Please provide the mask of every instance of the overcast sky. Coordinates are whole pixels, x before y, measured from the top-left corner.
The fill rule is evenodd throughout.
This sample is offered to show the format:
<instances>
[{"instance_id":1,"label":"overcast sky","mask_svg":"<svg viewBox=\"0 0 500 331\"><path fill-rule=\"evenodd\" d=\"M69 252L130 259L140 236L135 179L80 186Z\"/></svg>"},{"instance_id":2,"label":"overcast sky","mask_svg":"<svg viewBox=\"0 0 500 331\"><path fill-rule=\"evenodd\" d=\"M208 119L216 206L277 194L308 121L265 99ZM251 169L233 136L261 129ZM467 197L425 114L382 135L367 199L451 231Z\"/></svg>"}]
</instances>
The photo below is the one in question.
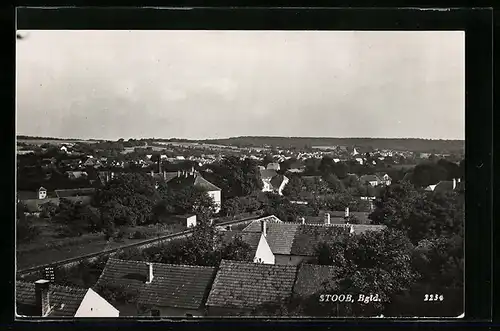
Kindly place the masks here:
<instances>
[{"instance_id":1,"label":"overcast sky","mask_svg":"<svg viewBox=\"0 0 500 331\"><path fill-rule=\"evenodd\" d=\"M17 133L23 135L107 139L151 137L164 138L173 137L199 139L249 135L340 137L408 137L446 139L465 139L465 45L463 32L423 32L249 31L21 31L27 38L17 41Z\"/></svg>"}]
</instances>

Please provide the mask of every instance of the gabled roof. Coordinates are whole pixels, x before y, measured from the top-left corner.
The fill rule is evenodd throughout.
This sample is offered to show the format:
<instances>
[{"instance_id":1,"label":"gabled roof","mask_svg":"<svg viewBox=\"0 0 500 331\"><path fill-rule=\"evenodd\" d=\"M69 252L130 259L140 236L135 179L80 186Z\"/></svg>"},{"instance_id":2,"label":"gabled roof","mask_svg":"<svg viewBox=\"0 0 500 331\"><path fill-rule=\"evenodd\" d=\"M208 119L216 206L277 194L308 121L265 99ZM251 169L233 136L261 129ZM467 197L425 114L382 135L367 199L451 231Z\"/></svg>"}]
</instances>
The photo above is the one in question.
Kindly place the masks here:
<instances>
[{"instance_id":1,"label":"gabled roof","mask_svg":"<svg viewBox=\"0 0 500 331\"><path fill-rule=\"evenodd\" d=\"M364 175L359 178L359 179L362 183L363 182L381 181L379 177L375 175Z\"/></svg>"},{"instance_id":2,"label":"gabled roof","mask_svg":"<svg viewBox=\"0 0 500 331\"><path fill-rule=\"evenodd\" d=\"M260 169L261 178L264 179L270 179L274 177L279 174L274 170L270 169Z\"/></svg>"},{"instance_id":3,"label":"gabled roof","mask_svg":"<svg viewBox=\"0 0 500 331\"><path fill-rule=\"evenodd\" d=\"M441 181L435 186L434 191L435 192L446 192L453 191L453 181Z\"/></svg>"},{"instance_id":4,"label":"gabled roof","mask_svg":"<svg viewBox=\"0 0 500 331\"><path fill-rule=\"evenodd\" d=\"M273 253L273 254L277 254L290 255L293 242L299 224L293 223L272 223L266 222L266 239ZM247 226L243 231L254 232L261 233L261 226L260 221L254 221Z\"/></svg>"},{"instance_id":5,"label":"gabled roof","mask_svg":"<svg viewBox=\"0 0 500 331\"><path fill-rule=\"evenodd\" d=\"M78 309L88 289L78 288L58 285L50 283L50 304L53 308L48 316L51 317L73 317ZM27 309L33 313L36 308L35 303L35 287L34 283L29 283L21 281L16 281L16 305L18 308L18 313L24 315L22 310L26 310Z\"/></svg>"},{"instance_id":6,"label":"gabled roof","mask_svg":"<svg viewBox=\"0 0 500 331\"><path fill-rule=\"evenodd\" d=\"M322 241L329 241L335 238L337 234L343 231L350 232L352 228L354 234L359 234L368 231L379 231L385 228L385 225L341 224L333 224L327 225L323 223L317 224L285 223L274 223L266 222L266 240L274 254L289 255L314 256L316 246ZM261 233L261 220L255 220L242 230L245 232L252 232Z\"/></svg>"},{"instance_id":7,"label":"gabled roof","mask_svg":"<svg viewBox=\"0 0 500 331\"><path fill-rule=\"evenodd\" d=\"M317 265L304 263L299 267L293 293L294 297L307 297L313 295L322 290L324 290L326 284L333 284L338 276L338 272L336 267L327 265Z\"/></svg>"},{"instance_id":8,"label":"gabled roof","mask_svg":"<svg viewBox=\"0 0 500 331\"><path fill-rule=\"evenodd\" d=\"M181 175L180 177L175 177L169 180L168 183L169 186L175 189L180 189L193 186L208 191L220 191L221 189L210 182L201 176L201 175L197 173L193 175L189 175L186 177Z\"/></svg>"},{"instance_id":9,"label":"gabled roof","mask_svg":"<svg viewBox=\"0 0 500 331\"><path fill-rule=\"evenodd\" d=\"M55 190L55 192L58 198L62 198L80 196L86 196L91 195L95 193L95 188L79 188L77 189L65 189Z\"/></svg>"},{"instance_id":10,"label":"gabled roof","mask_svg":"<svg viewBox=\"0 0 500 331\"><path fill-rule=\"evenodd\" d=\"M123 286L131 291L137 291L138 295L137 303L145 305L151 305L192 309L197 309L203 306L208 294L215 272L215 267L194 266L153 263L153 281L149 284L145 284L149 273L149 266L144 261L129 261L110 258L107 263L96 285L111 284L117 284Z\"/></svg>"},{"instance_id":11,"label":"gabled roof","mask_svg":"<svg viewBox=\"0 0 500 331\"><path fill-rule=\"evenodd\" d=\"M297 267L288 265L275 265L236 261L222 260L207 301L207 306L217 307L250 309L259 307L261 305L271 303L280 303L287 299L291 298Z\"/></svg>"},{"instance_id":12,"label":"gabled roof","mask_svg":"<svg viewBox=\"0 0 500 331\"><path fill-rule=\"evenodd\" d=\"M278 174L272 178L270 182L273 187L273 188L277 190L287 178L285 176Z\"/></svg>"},{"instance_id":13,"label":"gabled roof","mask_svg":"<svg viewBox=\"0 0 500 331\"><path fill-rule=\"evenodd\" d=\"M315 250L318 244L323 241L328 242L334 240L339 233L349 233L351 227L342 225L336 226L323 226L301 225L297 227L290 253L292 255L311 256L315 256L316 252Z\"/></svg>"}]
</instances>

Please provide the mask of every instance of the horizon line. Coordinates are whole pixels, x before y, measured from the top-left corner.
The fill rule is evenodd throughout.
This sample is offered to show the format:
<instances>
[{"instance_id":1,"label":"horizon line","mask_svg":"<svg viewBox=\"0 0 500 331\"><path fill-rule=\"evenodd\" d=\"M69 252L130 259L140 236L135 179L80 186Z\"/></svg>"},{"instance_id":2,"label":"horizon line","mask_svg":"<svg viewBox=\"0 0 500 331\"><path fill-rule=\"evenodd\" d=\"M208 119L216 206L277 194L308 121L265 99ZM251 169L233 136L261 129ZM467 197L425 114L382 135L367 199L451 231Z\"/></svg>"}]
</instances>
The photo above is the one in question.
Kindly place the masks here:
<instances>
[{"instance_id":1,"label":"horizon line","mask_svg":"<svg viewBox=\"0 0 500 331\"><path fill-rule=\"evenodd\" d=\"M56 136L38 136L22 134L16 134L16 140L20 136L24 136L29 138L33 138L61 140L85 140L92 141L90 140L107 141L118 141L120 138L127 142L129 139L140 140L170 140L174 139L179 140L196 141L219 140L224 140L242 138L276 138L299 139L361 139L384 140L393 140L397 139L402 140L420 140L443 141L465 141L465 139L449 138L433 138L411 137L336 137L314 136L287 136L281 135L277 136L269 135L256 135L254 136L250 135L210 138L203 138L199 139L193 138L171 137L140 137L136 138L132 137L125 138L124 136L117 139L93 138L58 137Z\"/></svg>"}]
</instances>

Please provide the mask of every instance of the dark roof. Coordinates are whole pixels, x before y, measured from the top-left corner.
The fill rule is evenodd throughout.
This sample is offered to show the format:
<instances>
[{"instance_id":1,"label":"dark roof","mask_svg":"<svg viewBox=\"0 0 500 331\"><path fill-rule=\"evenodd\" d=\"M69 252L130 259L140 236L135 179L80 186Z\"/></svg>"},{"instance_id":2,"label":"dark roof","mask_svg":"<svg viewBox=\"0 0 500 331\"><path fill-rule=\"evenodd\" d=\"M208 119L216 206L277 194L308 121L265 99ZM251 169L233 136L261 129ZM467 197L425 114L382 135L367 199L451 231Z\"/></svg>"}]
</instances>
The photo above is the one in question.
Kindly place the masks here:
<instances>
[{"instance_id":1,"label":"dark roof","mask_svg":"<svg viewBox=\"0 0 500 331\"><path fill-rule=\"evenodd\" d=\"M222 235L222 240L223 244L227 244L234 240L237 236L240 236L242 240L246 243L251 247L253 251L256 251L261 237L261 233L255 232L232 231L224 231Z\"/></svg>"},{"instance_id":2,"label":"dark roof","mask_svg":"<svg viewBox=\"0 0 500 331\"><path fill-rule=\"evenodd\" d=\"M266 179L270 179L274 177L279 174L274 170L270 169L260 169L261 178Z\"/></svg>"},{"instance_id":3,"label":"dark roof","mask_svg":"<svg viewBox=\"0 0 500 331\"><path fill-rule=\"evenodd\" d=\"M281 185L285 179L286 177L282 175L278 174L272 178L270 182L273 188L277 190Z\"/></svg>"},{"instance_id":4,"label":"dark roof","mask_svg":"<svg viewBox=\"0 0 500 331\"><path fill-rule=\"evenodd\" d=\"M73 317L78 309L88 289L77 288L73 287L50 284L50 303L53 308L48 316L55 317ZM35 308L35 287L34 283L28 283L20 281L16 281L16 305L25 307L28 306ZM18 313L23 314L20 310Z\"/></svg>"},{"instance_id":5,"label":"dark roof","mask_svg":"<svg viewBox=\"0 0 500 331\"><path fill-rule=\"evenodd\" d=\"M296 266L263 264L248 262L222 260L207 301L207 306L233 308L251 309L267 303L279 303L290 298L292 294L297 267Z\"/></svg>"},{"instance_id":6,"label":"dark roof","mask_svg":"<svg viewBox=\"0 0 500 331\"><path fill-rule=\"evenodd\" d=\"M324 224L325 222L325 217L323 216L304 216L305 222L307 224ZM343 217L330 217L330 223L333 224L345 224L346 222L345 218Z\"/></svg>"},{"instance_id":7,"label":"dark roof","mask_svg":"<svg viewBox=\"0 0 500 331\"><path fill-rule=\"evenodd\" d=\"M349 216L351 217L353 216L360 220L361 224L366 224L370 223L370 219L369 218L370 213L368 212L363 212L349 211ZM323 210L319 212L323 217L325 213L330 213L331 219L336 218L344 218L345 216L345 211L327 211ZM331 223L335 223L332 220Z\"/></svg>"},{"instance_id":8,"label":"dark roof","mask_svg":"<svg viewBox=\"0 0 500 331\"><path fill-rule=\"evenodd\" d=\"M436 186L434 190L434 192L449 192L454 190L453 187L453 181L440 181Z\"/></svg>"},{"instance_id":9,"label":"dark roof","mask_svg":"<svg viewBox=\"0 0 500 331\"><path fill-rule=\"evenodd\" d=\"M95 193L95 188L80 188L76 189L67 189L55 190L57 197L62 198L80 196L86 196L91 195Z\"/></svg>"},{"instance_id":10,"label":"dark roof","mask_svg":"<svg viewBox=\"0 0 500 331\"><path fill-rule=\"evenodd\" d=\"M381 180L378 176L374 175L364 175L359 178L359 180L362 182L381 181Z\"/></svg>"},{"instance_id":11,"label":"dark roof","mask_svg":"<svg viewBox=\"0 0 500 331\"><path fill-rule=\"evenodd\" d=\"M38 190L36 191L17 191L17 199L22 201L27 200L38 200ZM51 191L47 191L46 195L48 199L49 198L56 198L57 196L55 192ZM42 201L44 200L39 200Z\"/></svg>"},{"instance_id":12,"label":"dark roof","mask_svg":"<svg viewBox=\"0 0 500 331\"><path fill-rule=\"evenodd\" d=\"M369 231L381 231L387 228L386 227L385 225L381 225L361 224L354 224L350 226L352 226L354 231L354 234L360 234Z\"/></svg>"},{"instance_id":13,"label":"dark roof","mask_svg":"<svg viewBox=\"0 0 500 331\"><path fill-rule=\"evenodd\" d=\"M346 226L324 226L304 225L300 225L297 229L290 252L291 255L312 256L316 255L315 249L318 244L323 241L330 242L336 238L337 234L342 233L340 232L349 233L350 227Z\"/></svg>"},{"instance_id":14,"label":"dark roof","mask_svg":"<svg viewBox=\"0 0 500 331\"><path fill-rule=\"evenodd\" d=\"M325 284L334 284L338 274L336 267L327 265L317 265L304 263L299 267L296 280L293 291L294 296L299 297L305 297L316 294L320 291L325 289Z\"/></svg>"},{"instance_id":15,"label":"dark roof","mask_svg":"<svg viewBox=\"0 0 500 331\"><path fill-rule=\"evenodd\" d=\"M352 227L354 234L359 234L368 231L380 231L386 227L382 225L373 225L351 224L347 225L339 223L327 225L323 223L317 224L285 223L280 223L266 222L266 240L274 254L291 255L314 256L316 245L322 241L329 241L335 237L341 230L350 231ZM261 233L261 220L255 220L242 230L245 232L252 232Z\"/></svg>"},{"instance_id":16,"label":"dark roof","mask_svg":"<svg viewBox=\"0 0 500 331\"><path fill-rule=\"evenodd\" d=\"M188 175L187 177L183 176L177 177L177 176L173 178L168 181L168 185L172 188L176 189L180 189L193 186L208 191L218 191L222 190L201 176L201 175L197 173L193 175Z\"/></svg>"},{"instance_id":17,"label":"dark roof","mask_svg":"<svg viewBox=\"0 0 500 331\"><path fill-rule=\"evenodd\" d=\"M191 309L197 309L203 306L209 291L215 272L215 268L211 267L180 265L153 263L153 281L149 284L145 284L149 273L149 266L144 261L129 261L110 258L107 263L96 285L109 284L116 284L124 286L127 289L138 292L138 303L145 305L150 305L176 307Z\"/></svg>"},{"instance_id":18,"label":"dark roof","mask_svg":"<svg viewBox=\"0 0 500 331\"><path fill-rule=\"evenodd\" d=\"M293 223L274 223L266 222L266 239L273 253L276 254L290 255L293 242L299 224ZM254 221L247 226L243 231L254 232L261 233L261 226L260 221Z\"/></svg>"}]
</instances>

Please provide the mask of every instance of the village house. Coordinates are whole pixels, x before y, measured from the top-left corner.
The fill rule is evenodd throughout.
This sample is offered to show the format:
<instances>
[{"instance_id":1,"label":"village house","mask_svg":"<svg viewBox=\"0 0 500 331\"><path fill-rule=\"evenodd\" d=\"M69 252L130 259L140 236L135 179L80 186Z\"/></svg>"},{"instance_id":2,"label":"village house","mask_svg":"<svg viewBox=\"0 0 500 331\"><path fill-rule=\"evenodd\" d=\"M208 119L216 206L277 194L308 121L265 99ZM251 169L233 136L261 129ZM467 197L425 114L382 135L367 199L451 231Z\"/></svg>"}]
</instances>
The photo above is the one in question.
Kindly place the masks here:
<instances>
[{"instance_id":1,"label":"village house","mask_svg":"<svg viewBox=\"0 0 500 331\"><path fill-rule=\"evenodd\" d=\"M275 257L266 239L265 228L261 233L255 232L231 231L233 230L224 231L222 235L222 243L226 244L232 241L237 237L241 238L241 240L249 245L251 249L253 257L253 262L258 263L271 264L275 264Z\"/></svg>"},{"instance_id":2,"label":"village house","mask_svg":"<svg viewBox=\"0 0 500 331\"><path fill-rule=\"evenodd\" d=\"M289 180L286 176L278 174L276 170L268 169L260 169L261 178L263 185L262 192L273 192L283 196L283 190L286 185L289 181Z\"/></svg>"},{"instance_id":3,"label":"village house","mask_svg":"<svg viewBox=\"0 0 500 331\"><path fill-rule=\"evenodd\" d=\"M196 317L205 316L205 303L215 275L215 267L164 264L160 263L150 263L142 261L129 261L110 258L96 284L96 288L119 286L132 296L136 297L135 303L120 304L120 316L158 316L181 317Z\"/></svg>"},{"instance_id":4,"label":"village house","mask_svg":"<svg viewBox=\"0 0 500 331\"><path fill-rule=\"evenodd\" d=\"M271 170L279 171L280 169L280 164L278 163L271 163L267 164L267 165L266 169Z\"/></svg>"},{"instance_id":5,"label":"village house","mask_svg":"<svg viewBox=\"0 0 500 331\"><path fill-rule=\"evenodd\" d=\"M444 193L442 192L451 192L457 190L463 190L464 185L460 178L455 179L455 178L450 181L441 181L436 184L430 185L429 185L424 189L427 191Z\"/></svg>"},{"instance_id":6,"label":"village house","mask_svg":"<svg viewBox=\"0 0 500 331\"><path fill-rule=\"evenodd\" d=\"M271 222L264 219L255 220L242 230L245 232L256 232L265 234L268 243L275 258L275 264L284 265L297 265L304 262L313 262L317 258L315 249L318 244L323 241L327 242L333 239L338 233L343 231L347 233L358 234L368 231L378 231L382 230L386 227L382 225L350 224L346 223L332 223L329 213L325 218L323 224L307 224L305 221L296 223L276 221Z\"/></svg>"},{"instance_id":7,"label":"village house","mask_svg":"<svg viewBox=\"0 0 500 331\"><path fill-rule=\"evenodd\" d=\"M218 270L206 303L208 316L240 316L265 315L269 306L280 305L291 299L297 268L296 266L282 265L275 265L236 261L222 260Z\"/></svg>"},{"instance_id":8,"label":"village house","mask_svg":"<svg viewBox=\"0 0 500 331\"><path fill-rule=\"evenodd\" d=\"M18 316L45 317L119 317L119 311L92 289L85 289L66 286L56 285L47 280L39 280L34 283L29 283L22 281L16 281L16 313Z\"/></svg>"}]
</instances>

